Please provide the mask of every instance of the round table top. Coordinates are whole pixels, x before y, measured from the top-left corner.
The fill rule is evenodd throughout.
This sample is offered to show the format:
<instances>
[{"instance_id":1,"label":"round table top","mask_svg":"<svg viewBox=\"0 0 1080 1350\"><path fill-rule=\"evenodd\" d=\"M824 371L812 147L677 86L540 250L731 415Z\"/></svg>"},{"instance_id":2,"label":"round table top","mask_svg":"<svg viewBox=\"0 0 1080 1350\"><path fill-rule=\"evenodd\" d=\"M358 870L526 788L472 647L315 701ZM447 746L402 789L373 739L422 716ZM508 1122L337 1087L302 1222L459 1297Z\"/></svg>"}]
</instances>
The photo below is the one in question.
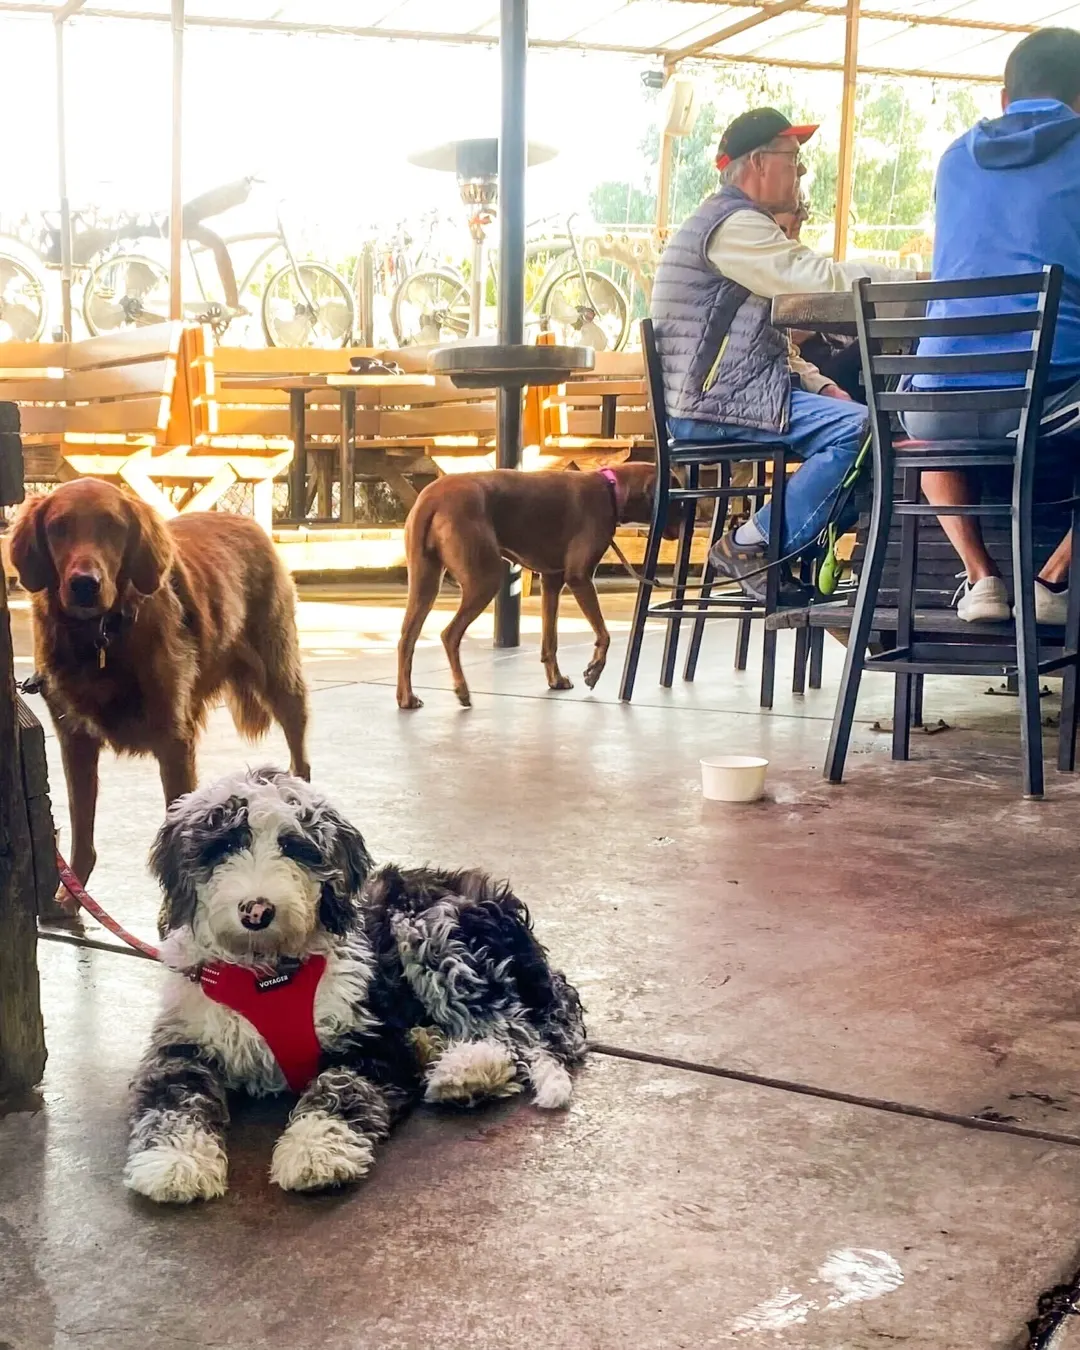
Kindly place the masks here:
<instances>
[{"instance_id":1,"label":"round table top","mask_svg":"<svg viewBox=\"0 0 1080 1350\"><path fill-rule=\"evenodd\" d=\"M595 363L595 351L590 347L557 345L541 346L526 344L483 344L467 342L439 348L430 355L429 368L434 372L448 375L458 387L486 388L557 384L574 374L593 370Z\"/></svg>"},{"instance_id":2,"label":"round table top","mask_svg":"<svg viewBox=\"0 0 1080 1350\"><path fill-rule=\"evenodd\" d=\"M491 137L459 140L414 152L406 157L408 162L419 167L457 173L459 177L471 178L496 175L498 167L498 138ZM558 155L558 150L541 142L529 141L527 149L527 165L530 167L550 161Z\"/></svg>"}]
</instances>

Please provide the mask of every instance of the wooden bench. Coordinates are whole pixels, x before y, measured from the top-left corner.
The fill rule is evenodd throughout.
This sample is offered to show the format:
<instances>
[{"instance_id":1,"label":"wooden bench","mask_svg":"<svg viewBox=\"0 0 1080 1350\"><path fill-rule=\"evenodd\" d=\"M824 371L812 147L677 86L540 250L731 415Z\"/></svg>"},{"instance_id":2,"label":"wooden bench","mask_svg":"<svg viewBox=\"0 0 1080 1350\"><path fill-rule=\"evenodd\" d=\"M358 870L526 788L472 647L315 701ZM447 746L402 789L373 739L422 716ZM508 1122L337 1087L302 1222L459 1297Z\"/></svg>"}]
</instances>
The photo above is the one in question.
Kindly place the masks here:
<instances>
[{"instance_id":1,"label":"wooden bench","mask_svg":"<svg viewBox=\"0 0 1080 1350\"><path fill-rule=\"evenodd\" d=\"M29 482L55 482L84 474L122 479L125 464L134 453L181 438L188 429L187 400L173 401L183 324L165 323L79 342L53 343L4 343L0 349L0 398L19 404L26 477Z\"/></svg>"}]
</instances>

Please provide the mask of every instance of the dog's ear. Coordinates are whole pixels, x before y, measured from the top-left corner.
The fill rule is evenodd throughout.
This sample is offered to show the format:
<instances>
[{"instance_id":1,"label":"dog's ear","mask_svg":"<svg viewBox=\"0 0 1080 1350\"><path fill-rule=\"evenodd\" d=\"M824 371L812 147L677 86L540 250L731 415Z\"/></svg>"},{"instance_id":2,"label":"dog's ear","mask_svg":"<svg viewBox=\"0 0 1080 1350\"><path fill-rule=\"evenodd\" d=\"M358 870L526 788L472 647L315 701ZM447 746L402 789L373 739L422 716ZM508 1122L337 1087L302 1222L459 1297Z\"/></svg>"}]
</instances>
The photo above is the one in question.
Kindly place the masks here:
<instances>
[{"instance_id":1,"label":"dog's ear","mask_svg":"<svg viewBox=\"0 0 1080 1350\"><path fill-rule=\"evenodd\" d=\"M159 935L163 938L170 932L193 923L197 902L194 861L191 855L189 831L181 799L172 804L152 846L148 866L162 888L163 898L158 920Z\"/></svg>"},{"instance_id":2,"label":"dog's ear","mask_svg":"<svg viewBox=\"0 0 1080 1350\"><path fill-rule=\"evenodd\" d=\"M361 833L334 808L324 803L319 812L318 823L325 860L332 870L324 881L319 906L319 921L327 931L341 936L355 925L358 916L357 899L372 868L373 862Z\"/></svg>"},{"instance_id":3,"label":"dog's ear","mask_svg":"<svg viewBox=\"0 0 1080 1350\"><path fill-rule=\"evenodd\" d=\"M124 498L130 519L121 572L142 595L151 595L158 589L169 572L173 559L173 548L171 540L159 515L144 502L131 498Z\"/></svg>"},{"instance_id":4,"label":"dog's ear","mask_svg":"<svg viewBox=\"0 0 1080 1350\"><path fill-rule=\"evenodd\" d=\"M17 516L11 536L10 551L11 560L23 587L31 593L49 589L56 584L57 575L44 531L44 509L49 499L45 495L28 500Z\"/></svg>"}]
</instances>

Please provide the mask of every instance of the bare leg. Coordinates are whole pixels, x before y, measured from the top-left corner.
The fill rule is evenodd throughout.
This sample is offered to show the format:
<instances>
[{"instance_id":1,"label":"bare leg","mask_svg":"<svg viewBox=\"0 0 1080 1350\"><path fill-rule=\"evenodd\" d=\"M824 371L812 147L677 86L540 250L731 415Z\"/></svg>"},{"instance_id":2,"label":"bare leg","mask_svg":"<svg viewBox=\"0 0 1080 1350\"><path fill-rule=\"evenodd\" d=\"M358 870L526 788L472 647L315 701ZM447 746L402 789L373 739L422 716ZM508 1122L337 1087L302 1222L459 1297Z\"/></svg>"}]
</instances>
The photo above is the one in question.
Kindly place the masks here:
<instances>
[{"instance_id":1,"label":"bare leg","mask_svg":"<svg viewBox=\"0 0 1080 1350\"><path fill-rule=\"evenodd\" d=\"M592 628L595 636L595 645L592 658L584 673L585 684L590 689L594 688L604 670L610 645L610 636L603 617L593 579L590 575L582 578L570 578L569 585L582 612Z\"/></svg>"},{"instance_id":2,"label":"bare leg","mask_svg":"<svg viewBox=\"0 0 1080 1350\"><path fill-rule=\"evenodd\" d=\"M1067 582L1071 563L1072 543L1071 532L1066 535L1050 558L1039 573L1039 578L1052 584L1058 584Z\"/></svg>"},{"instance_id":3,"label":"bare leg","mask_svg":"<svg viewBox=\"0 0 1080 1350\"><path fill-rule=\"evenodd\" d=\"M225 304L232 310L239 309L238 289L232 259L225 241L211 229L203 224L197 223L183 226L184 237L202 245L212 252L225 295Z\"/></svg>"},{"instance_id":4,"label":"bare leg","mask_svg":"<svg viewBox=\"0 0 1080 1350\"><path fill-rule=\"evenodd\" d=\"M969 581L974 583L986 577L1000 575L999 570L986 550L978 518L971 516L946 516L938 517L942 528L962 561ZM965 505L973 502L973 487L967 474L954 470L925 472L922 477L923 494L931 505Z\"/></svg>"},{"instance_id":5,"label":"bare leg","mask_svg":"<svg viewBox=\"0 0 1080 1350\"><path fill-rule=\"evenodd\" d=\"M98 785L98 768L101 745L99 741L81 732L60 732L59 721L57 727L69 798L69 810L72 840L70 865L79 881L86 884L96 862L94 834ZM63 900L67 893L62 886L57 898Z\"/></svg>"},{"instance_id":6,"label":"bare leg","mask_svg":"<svg viewBox=\"0 0 1080 1350\"><path fill-rule=\"evenodd\" d=\"M194 742L194 738L188 740L178 739L167 741L156 750L166 807L179 797L193 791L197 785Z\"/></svg>"},{"instance_id":7,"label":"bare leg","mask_svg":"<svg viewBox=\"0 0 1080 1350\"><path fill-rule=\"evenodd\" d=\"M482 571L461 581L462 593L459 609L441 636L449 662L456 695L462 706L471 707L471 699L460 661L460 645L466 630L493 600L498 591L501 573L500 568Z\"/></svg>"},{"instance_id":8,"label":"bare leg","mask_svg":"<svg viewBox=\"0 0 1080 1350\"><path fill-rule=\"evenodd\" d=\"M566 690L573 687L571 681L560 673L557 661L557 623L560 597L564 582L563 573L544 573L542 577L542 627L541 660L545 669L549 690Z\"/></svg>"},{"instance_id":9,"label":"bare leg","mask_svg":"<svg viewBox=\"0 0 1080 1350\"><path fill-rule=\"evenodd\" d=\"M424 623L438 597L442 578L442 568L440 564L423 557L410 567L408 600L398 647L397 701L399 708L407 710L423 707L422 701L414 694L411 679L414 650Z\"/></svg>"}]
</instances>

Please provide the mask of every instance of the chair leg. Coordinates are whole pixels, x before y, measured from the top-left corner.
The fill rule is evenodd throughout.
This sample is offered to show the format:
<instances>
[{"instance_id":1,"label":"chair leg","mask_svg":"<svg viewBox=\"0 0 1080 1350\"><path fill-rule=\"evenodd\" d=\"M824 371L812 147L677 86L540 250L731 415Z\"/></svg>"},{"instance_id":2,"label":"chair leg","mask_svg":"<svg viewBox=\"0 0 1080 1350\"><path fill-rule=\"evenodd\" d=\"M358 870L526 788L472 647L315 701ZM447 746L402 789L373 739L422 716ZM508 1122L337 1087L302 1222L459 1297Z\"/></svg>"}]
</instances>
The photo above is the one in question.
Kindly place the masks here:
<instances>
[{"instance_id":1,"label":"chair leg","mask_svg":"<svg viewBox=\"0 0 1080 1350\"><path fill-rule=\"evenodd\" d=\"M914 613L918 550L918 516L908 515L902 518L900 563L898 582L898 612L896 645L898 649L911 648L914 628ZM912 687L915 676L907 672L899 672L895 675L894 688L892 755L893 760L908 760L910 753L910 732L913 706ZM920 495L920 475L918 469L907 469L904 474L903 499L907 504L917 502Z\"/></svg>"},{"instance_id":2,"label":"chair leg","mask_svg":"<svg viewBox=\"0 0 1080 1350\"><path fill-rule=\"evenodd\" d=\"M1033 455L1018 445L1018 460L1014 475L1012 514L1012 547L1013 561L1015 630L1021 728L1023 791L1026 798L1042 798L1044 791L1042 736L1038 665L1039 655L1034 610L1034 579L1032 523L1033 477Z\"/></svg>"},{"instance_id":3,"label":"chair leg","mask_svg":"<svg viewBox=\"0 0 1080 1350\"><path fill-rule=\"evenodd\" d=\"M885 446L875 457L874 494L869 532L846 654L823 773L828 782L839 783L842 778L866 655L866 651L873 625L878 593L883 572L893 505L893 473L891 447Z\"/></svg>"},{"instance_id":4,"label":"chair leg","mask_svg":"<svg viewBox=\"0 0 1080 1350\"><path fill-rule=\"evenodd\" d=\"M745 671L748 663L749 647L752 630L752 619L748 617L739 619L734 657L734 670ZM747 502L753 502L755 507L760 507L764 501L765 470L766 460L754 461L754 471L752 484L747 487ZM760 489L756 495L754 488Z\"/></svg>"},{"instance_id":5,"label":"chair leg","mask_svg":"<svg viewBox=\"0 0 1080 1350\"><path fill-rule=\"evenodd\" d=\"M1066 655L1073 655L1074 659L1063 671L1058 757L1058 769L1064 772L1073 772L1075 768L1078 715L1077 697L1078 667L1080 660L1080 563L1075 555L1080 542L1080 500L1073 505L1071 528L1073 551L1068 574L1068 591L1069 599L1063 647ZM1073 498L1080 496L1080 468L1073 475Z\"/></svg>"},{"instance_id":6,"label":"chair leg","mask_svg":"<svg viewBox=\"0 0 1080 1350\"><path fill-rule=\"evenodd\" d=\"M683 676L684 680L690 682L694 681L707 615L706 607L702 604L694 621ZM729 498L718 497L715 503L713 521L707 548L709 551L724 533L729 509ZM701 575L700 594L702 601L711 596L715 582L715 572L709 561L707 552ZM720 478L719 487L730 488L730 465L724 461L719 467Z\"/></svg>"},{"instance_id":7,"label":"chair leg","mask_svg":"<svg viewBox=\"0 0 1080 1350\"><path fill-rule=\"evenodd\" d=\"M808 630L810 634L809 679L809 687L812 691L821 689L825 632L823 628L812 627Z\"/></svg>"},{"instance_id":8,"label":"chair leg","mask_svg":"<svg viewBox=\"0 0 1080 1350\"><path fill-rule=\"evenodd\" d=\"M772 709L774 695L777 631L769 627L767 619L778 607L783 536L784 501L786 484L786 455L783 447L778 447L772 457L772 484L769 538L767 542L766 555L769 566L766 575L766 593L761 686L759 703L762 708Z\"/></svg>"},{"instance_id":9,"label":"chair leg","mask_svg":"<svg viewBox=\"0 0 1080 1350\"><path fill-rule=\"evenodd\" d=\"M795 652L793 669L792 690L794 694L805 695L811 629L807 626L796 630L795 637Z\"/></svg>"},{"instance_id":10,"label":"chair leg","mask_svg":"<svg viewBox=\"0 0 1080 1350\"><path fill-rule=\"evenodd\" d=\"M801 695L805 694L806 687L808 660L811 649L812 630L808 626L796 630L792 690L794 694ZM800 568L800 582L807 587L812 584L811 570L805 559Z\"/></svg>"},{"instance_id":11,"label":"chair leg","mask_svg":"<svg viewBox=\"0 0 1080 1350\"><path fill-rule=\"evenodd\" d=\"M913 689L911 719L911 725L915 728L922 728L924 724L924 684L925 678L924 674L920 673L913 676Z\"/></svg>"},{"instance_id":12,"label":"chair leg","mask_svg":"<svg viewBox=\"0 0 1080 1350\"><path fill-rule=\"evenodd\" d=\"M652 580L642 580L639 584L624 663L619 695L620 701L629 702L632 697L653 588ZM665 461L661 459L654 499L653 517L648 536L642 573L643 578L653 578L658 564L664 524L668 510L670 483L670 474L666 472Z\"/></svg>"},{"instance_id":13,"label":"chair leg","mask_svg":"<svg viewBox=\"0 0 1080 1350\"><path fill-rule=\"evenodd\" d=\"M697 499L686 501L681 525L678 551L673 580L672 600L673 608L669 611L662 658L660 685L665 688L671 688L673 682L681 623L685 613L685 599L696 520ZM690 465L687 472L687 488L692 491L699 487L700 470L698 465Z\"/></svg>"}]
</instances>

